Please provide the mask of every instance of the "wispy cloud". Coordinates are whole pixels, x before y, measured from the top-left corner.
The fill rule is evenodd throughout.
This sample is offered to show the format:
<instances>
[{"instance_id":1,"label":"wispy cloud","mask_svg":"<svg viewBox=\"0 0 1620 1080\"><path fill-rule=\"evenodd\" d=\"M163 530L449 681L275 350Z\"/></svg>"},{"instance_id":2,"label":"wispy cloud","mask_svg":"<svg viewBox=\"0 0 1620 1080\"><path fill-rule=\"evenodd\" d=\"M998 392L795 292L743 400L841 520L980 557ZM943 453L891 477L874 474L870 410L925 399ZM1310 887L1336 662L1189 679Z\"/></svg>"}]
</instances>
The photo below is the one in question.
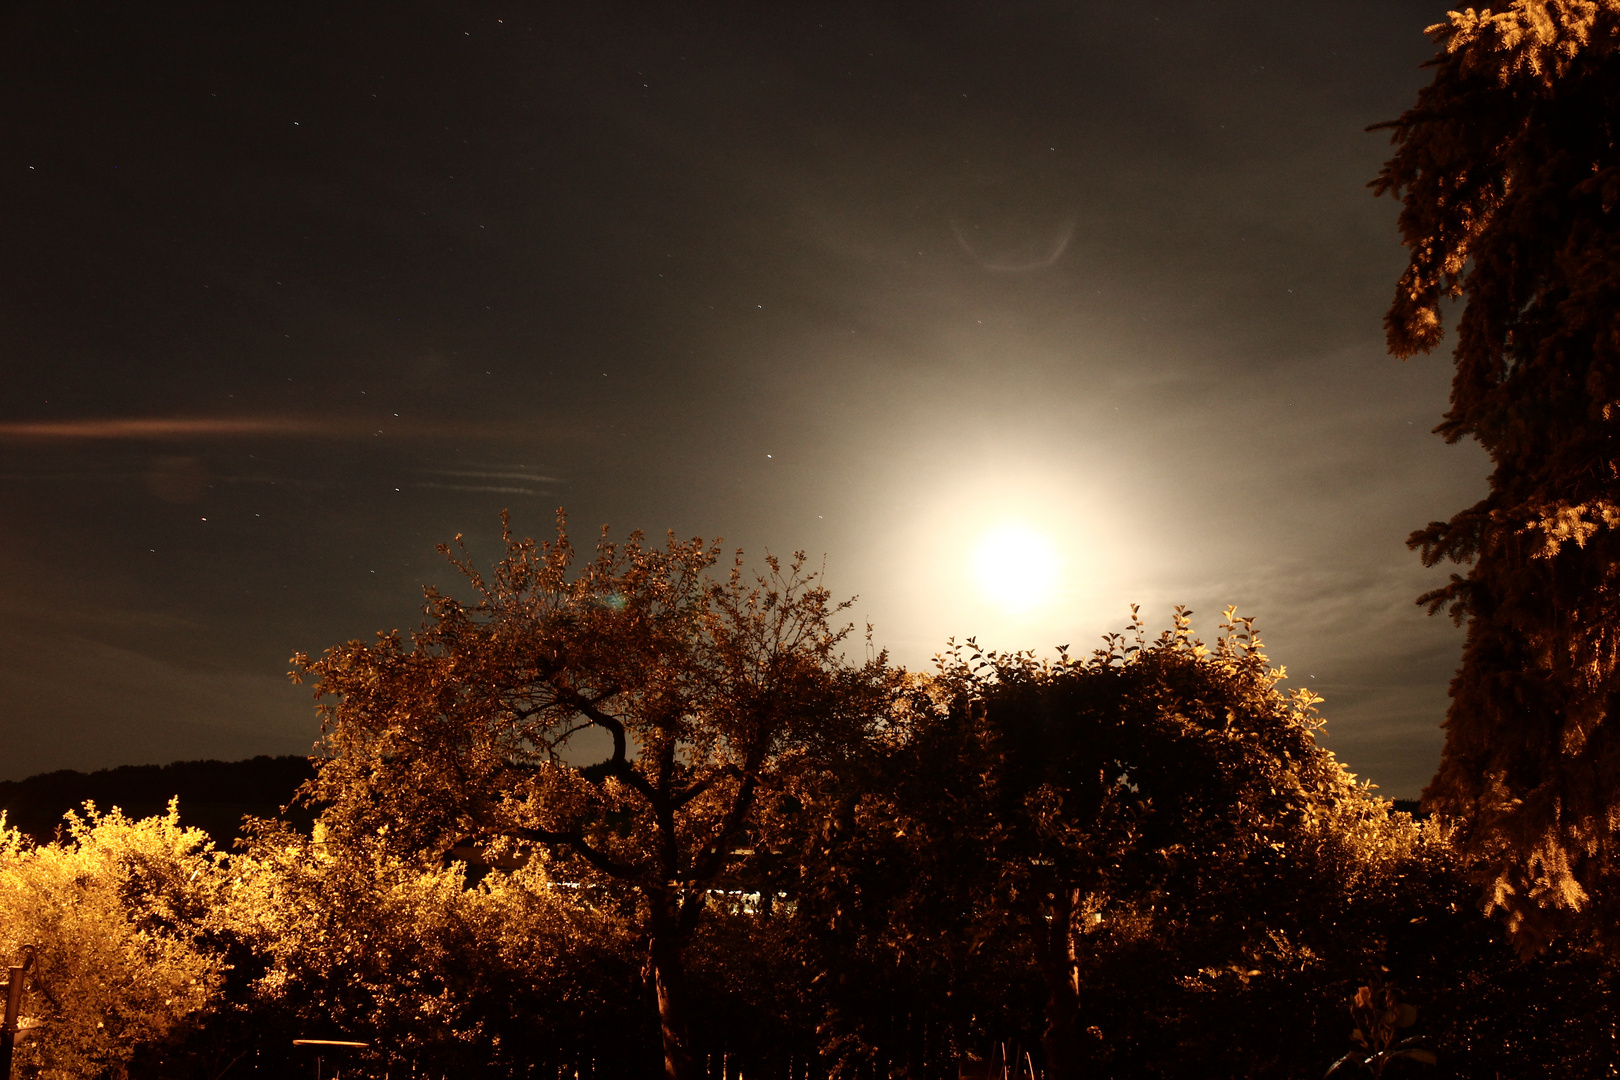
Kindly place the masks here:
<instances>
[{"instance_id":1,"label":"wispy cloud","mask_svg":"<svg viewBox=\"0 0 1620 1080\"><path fill-rule=\"evenodd\" d=\"M475 470L447 470L443 469L427 470L429 475L459 478L490 480L521 480L536 484L552 484L561 482L560 478L542 475L520 468L507 471Z\"/></svg>"},{"instance_id":2,"label":"wispy cloud","mask_svg":"<svg viewBox=\"0 0 1620 1080\"><path fill-rule=\"evenodd\" d=\"M134 417L0 422L0 441L164 441L218 438L295 437L310 438L357 438L361 437L446 438L484 440L534 439L534 425L478 421L424 421L411 417L339 416ZM552 439L578 436L564 424L548 424L546 433ZM538 482L550 482L550 478L525 476L520 478Z\"/></svg>"},{"instance_id":3,"label":"wispy cloud","mask_svg":"<svg viewBox=\"0 0 1620 1080\"><path fill-rule=\"evenodd\" d=\"M541 494L533 489L519 487L446 484L431 482L417 482L410 485L414 487L469 492L518 494L532 496Z\"/></svg>"},{"instance_id":4,"label":"wispy cloud","mask_svg":"<svg viewBox=\"0 0 1620 1080\"><path fill-rule=\"evenodd\" d=\"M287 435L317 435L333 433L328 425L318 421L288 418L143 417L32 422L0 422L0 438L26 440L164 439L224 436ZM349 426L348 434L355 430L354 424Z\"/></svg>"}]
</instances>

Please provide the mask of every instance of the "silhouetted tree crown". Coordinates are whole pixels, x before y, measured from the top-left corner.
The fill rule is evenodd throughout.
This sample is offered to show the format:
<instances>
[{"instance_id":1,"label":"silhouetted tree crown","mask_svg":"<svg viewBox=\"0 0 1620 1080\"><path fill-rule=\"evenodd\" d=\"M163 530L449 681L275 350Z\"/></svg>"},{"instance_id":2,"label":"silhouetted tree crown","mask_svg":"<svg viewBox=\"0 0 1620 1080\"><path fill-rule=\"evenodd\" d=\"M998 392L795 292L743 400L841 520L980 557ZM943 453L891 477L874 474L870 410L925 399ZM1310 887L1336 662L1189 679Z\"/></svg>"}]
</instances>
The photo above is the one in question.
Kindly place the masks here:
<instances>
[{"instance_id":1,"label":"silhouetted tree crown","mask_svg":"<svg viewBox=\"0 0 1620 1080\"><path fill-rule=\"evenodd\" d=\"M542 851L579 883L636 910L663 1027L666 1073L673 1080L692 1075L683 1005L683 951L705 904L705 887L747 855L801 781L834 767L884 720L896 678L882 653L855 665L840 652L851 628L831 625L839 610L798 553L787 567L768 557L764 575L746 577L739 552L725 578L708 576L721 551L696 540L648 548L638 532L619 545L602 534L593 560L577 568L560 513L556 540L539 544L504 531L506 552L487 578L465 553L442 549L464 575L474 598L469 604L429 588L425 622L407 644L397 631L333 648L318 660L294 657L299 672L317 678L329 754L310 790L330 806L323 819L336 836L389 835L400 849L439 853L458 842Z\"/></svg>"},{"instance_id":2,"label":"silhouetted tree crown","mask_svg":"<svg viewBox=\"0 0 1620 1080\"><path fill-rule=\"evenodd\" d=\"M1620 4L1612 0L1518 0L1499 12L1463 10L1427 31L1440 44L1433 81L1392 128L1397 151L1373 186L1403 200L1400 226L1411 255L1386 319L1390 352L1401 358L1432 349L1442 338L1444 299L1462 296L1450 410L1437 430L1449 441L1475 436L1494 462L1489 493L1479 503L1411 535L1427 566L1447 559L1472 566L1419 601L1469 624L1463 664L1452 686L1443 762L1425 797L1430 807L1467 826L1466 849L1491 869L1486 907L1503 909L1522 947L1533 950L1580 918L1609 890L1620 814L1620 745L1609 717L1620 686L1620 471L1613 442L1620 411L1620 248L1615 211L1620 195Z\"/></svg>"},{"instance_id":3,"label":"silhouetted tree crown","mask_svg":"<svg viewBox=\"0 0 1620 1080\"><path fill-rule=\"evenodd\" d=\"M1095 1074L1104 1067L1098 1023L1117 1033L1115 1012L1087 984L1106 956L1129 952L1157 978L1159 999L1191 984L1204 994L1222 989L1219 976L1250 970L1282 950L1292 963L1310 962L1299 933L1339 905L1348 865L1378 862L1380 844L1392 843L1386 808L1315 742L1317 698L1304 688L1285 695L1249 620L1228 609L1221 636L1210 647L1193 638L1185 611L1163 635L1149 639L1138 622L1091 655L1043 662L1029 652L984 652L971 642L942 656L939 675L914 687L905 737L839 814L826 857L811 858L800 913L826 925L834 946L825 963L844 975L835 1008L848 1016L882 1014L861 992L885 985L884 958L930 969L930 983L950 992L932 1003L965 1038L980 1023L973 1001L1005 1000L1008 989L984 993L983 980L1016 981L1022 969L1037 974L1046 1076L1059 1080ZM1327 856L1323 850L1354 837L1354 854Z\"/></svg>"}]
</instances>

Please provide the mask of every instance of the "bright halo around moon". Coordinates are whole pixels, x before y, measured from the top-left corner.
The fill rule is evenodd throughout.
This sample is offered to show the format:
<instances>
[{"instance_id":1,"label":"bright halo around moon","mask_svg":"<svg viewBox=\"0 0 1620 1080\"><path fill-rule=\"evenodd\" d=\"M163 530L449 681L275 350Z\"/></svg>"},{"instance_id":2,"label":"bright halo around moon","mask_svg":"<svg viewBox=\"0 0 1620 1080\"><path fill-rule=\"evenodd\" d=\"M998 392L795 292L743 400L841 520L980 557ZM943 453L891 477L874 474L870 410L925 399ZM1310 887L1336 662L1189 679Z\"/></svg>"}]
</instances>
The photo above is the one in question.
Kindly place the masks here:
<instances>
[{"instance_id":1,"label":"bright halo around moon","mask_svg":"<svg viewBox=\"0 0 1620 1080\"><path fill-rule=\"evenodd\" d=\"M1017 612L1027 611L1046 603L1057 592L1059 563L1056 548L1046 535L1019 522L1004 522L995 526L982 536L973 551L972 572L976 583L983 595L1008 611Z\"/></svg>"}]
</instances>

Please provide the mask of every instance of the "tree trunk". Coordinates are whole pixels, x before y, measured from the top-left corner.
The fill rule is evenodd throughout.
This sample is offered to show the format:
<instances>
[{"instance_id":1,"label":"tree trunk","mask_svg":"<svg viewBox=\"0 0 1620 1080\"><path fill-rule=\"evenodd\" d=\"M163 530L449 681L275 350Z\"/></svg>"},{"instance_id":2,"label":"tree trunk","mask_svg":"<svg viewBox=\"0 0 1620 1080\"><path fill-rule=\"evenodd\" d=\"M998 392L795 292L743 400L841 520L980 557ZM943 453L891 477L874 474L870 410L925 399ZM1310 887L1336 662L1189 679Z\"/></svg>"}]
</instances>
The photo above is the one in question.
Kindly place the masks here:
<instances>
[{"instance_id":1,"label":"tree trunk","mask_svg":"<svg viewBox=\"0 0 1620 1080\"><path fill-rule=\"evenodd\" d=\"M1082 1037L1076 961L1073 945L1072 922L1077 897L1072 890L1060 886L1053 891L1049 911L1050 921L1036 933L1036 962L1047 988L1046 1027L1041 1038L1046 1061L1045 1077L1049 1080L1080 1080L1087 1072Z\"/></svg>"},{"instance_id":2,"label":"tree trunk","mask_svg":"<svg viewBox=\"0 0 1620 1080\"><path fill-rule=\"evenodd\" d=\"M665 1080L697 1080L698 1072L691 1050L686 1018L686 991L679 930L674 912L661 912L662 905L656 898L653 903L652 935L648 945L648 963L659 1013Z\"/></svg>"}]
</instances>

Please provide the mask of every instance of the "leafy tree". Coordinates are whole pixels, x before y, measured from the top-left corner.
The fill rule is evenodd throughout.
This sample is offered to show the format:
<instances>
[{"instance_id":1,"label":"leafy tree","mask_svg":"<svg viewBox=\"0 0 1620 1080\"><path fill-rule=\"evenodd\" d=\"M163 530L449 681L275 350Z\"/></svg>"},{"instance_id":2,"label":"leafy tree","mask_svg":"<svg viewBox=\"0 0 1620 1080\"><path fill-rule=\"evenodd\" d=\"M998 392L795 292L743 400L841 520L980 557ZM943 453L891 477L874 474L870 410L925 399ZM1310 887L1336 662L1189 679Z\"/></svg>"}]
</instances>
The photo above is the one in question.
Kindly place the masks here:
<instances>
[{"instance_id":1,"label":"leafy tree","mask_svg":"<svg viewBox=\"0 0 1620 1080\"><path fill-rule=\"evenodd\" d=\"M1534 951L1599 901L1612 906L1616 827L1620 820L1620 737L1610 716L1620 683L1620 469L1613 442L1620 419L1620 149L1614 126L1620 111L1620 6L1609 0L1516 0L1499 11L1459 11L1427 31L1440 45L1433 81L1391 129L1397 150L1373 186L1403 200L1400 226L1411 256L1386 319L1390 352L1401 358L1431 350L1441 339L1445 298L1463 296L1450 409L1437 429L1450 443L1472 435L1489 452L1494 466L1487 496L1473 506L1411 535L1427 566L1448 559L1471 567L1419 601L1469 624L1462 666L1452 684L1443 763L1425 795L1428 806L1467 826L1464 845L1490 871L1485 906L1504 910L1521 948Z\"/></svg>"},{"instance_id":2,"label":"leafy tree","mask_svg":"<svg viewBox=\"0 0 1620 1080\"><path fill-rule=\"evenodd\" d=\"M705 889L738 860L803 780L835 766L883 720L896 678L881 653L863 664L846 663L840 650L849 631L829 624L839 610L798 555L786 569L772 557L766 574L746 581L739 553L723 581L707 576L721 551L698 540L649 549L639 533L616 545L603 533L594 559L572 574L574 555L559 514L557 540L537 545L505 531L506 553L487 580L464 553L441 549L464 575L475 599L470 604L427 589L425 621L408 646L397 632L332 648L320 659L294 657L300 673L317 678L329 752L309 793L331 804L324 819L335 837L383 834L400 850L439 852L464 839L502 851L544 848L570 879L623 906L639 927L659 1013L666 1076L679 1080L694 1075L685 1006L683 954L705 905ZM584 733L594 733L610 747L602 759L579 768Z\"/></svg>"},{"instance_id":3,"label":"leafy tree","mask_svg":"<svg viewBox=\"0 0 1620 1080\"><path fill-rule=\"evenodd\" d=\"M1041 665L1029 654L953 654L942 671L958 710L978 711L995 768L990 777L993 829L988 838L999 911L1014 921L1047 991L1045 1049L1049 1075L1064 1080L1085 1073L1088 1027L1081 998L1082 971L1097 939L1163 940L1172 929L1181 931L1177 951L1192 970L1233 965L1264 941L1264 892L1250 886L1276 877L1276 863L1287 858L1289 842L1319 810L1350 793L1351 780L1314 739L1314 696L1304 689L1284 697L1251 625L1230 611L1213 650L1191 638L1186 613L1178 612L1174 627L1150 644L1136 622L1133 640L1117 635L1091 657Z\"/></svg>"},{"instance_id":4,"label":"leafy tree","mask_svg":"<svg viewBox=\"0 0 1620 1080\"><path fill-rule=\"evenodd\" d=\"M870 741L858 758L811 793L799 830L780 839L793 873L779 885L793 899L797 952L804 965L805 1012L819 1017L820 1051L835 1076L890 1075L892 1062L904 1062L913 1076L933 1076L917 1067L916 1057L950 1060L984 1050L1019 1027L1003 1006L1027 981L1027 964L1011 963L984 987L973 985L983 958L1008 955L981 933L975 909L985 892L976 886L984 857L989 808L984 797L982 742L948 710L932 679L911 675L883 738ZM934 1034L933 1047L910 1045L905 1033L919 1021Z\"/></svg>"},{"instance_id":5,"label":"leafy tree","mask_svg":"<svg viewBox=\"0 0 1620 1080\"><path fill-rule=\"evenodd\" d=\"M806 887L799 911L826 924L843 947L824 961L844 979L829 995L866 1056L895 1056L873 1046L896 1036L860 1023L897 984L898 969L921 969L933 992L920 1000L952 1029L958 1052L1020 1037L1020 1015L1032 1007L1046 1016L1041 1040L1048 1075L1059 1080L1085 1075L1132 1038L1176 1009L1193 1014L1263 971L1281 971L1313 954L1306 939L1341 902L1355 862L1381 845L1404 851L1387 827L1387 806L1373 799L1315 741L1314 696L1303 690L1284 696L1250 624L1229 612L1224 635L1209 649L1192 638L1184 612L1158 640L1114 635L1093 656L1040 663L1030 654L955 649L942 659L942 672L912 696L905 737L830 817L836 830ZM1168 1067L1161 1044L1136 1058L1153 1072Z\"/></svg>"},{"instance_id":6,"label":"leafy tree","mask_svg":"<svg viewBox=\"0 0 1620 1080\"><path fill-rule=\"evenodd\" d=\"M24 943L37 946L27 1011L43 1023L39 1035L18 1047L16 1065L51 1080L99 1076L122 1078L137 1052L174 1040L216 1005L223 960L208 942L208 931L224 885L223 859L200 830L181 828L175 802L164 816L131 821L116 808L104 815L87 802L84 814L68 814L64 839L35 847L0 822L0 956L15 957Z\"/></svg>"},{"instance_id":7,"label":"leafy tree","mask_svg":"<svg viewBox=\"0 0 1620 1080\"><path fill-rule=\"evenodd\" d=\"M218 922L245 947L241 967L252 971L236 1005L244 1020L239 1038L273 1057L281 1057L293 1037L337 1038L371 1043L367 1055L382 1073L387 1063L463 1076L510 1076L578 1064L582 1058L601 1057L603 1043L645 1047L634 1010L624 1003L639 983L635 959L620 920L550 881L548 860L539 857L510 872L490 874L469 887L465 865L427 866L391 851L375 838L330 843L318 824L312 838L278 827L261 827L231 863L231 881Z\"/></svg>"}]
</instances>

